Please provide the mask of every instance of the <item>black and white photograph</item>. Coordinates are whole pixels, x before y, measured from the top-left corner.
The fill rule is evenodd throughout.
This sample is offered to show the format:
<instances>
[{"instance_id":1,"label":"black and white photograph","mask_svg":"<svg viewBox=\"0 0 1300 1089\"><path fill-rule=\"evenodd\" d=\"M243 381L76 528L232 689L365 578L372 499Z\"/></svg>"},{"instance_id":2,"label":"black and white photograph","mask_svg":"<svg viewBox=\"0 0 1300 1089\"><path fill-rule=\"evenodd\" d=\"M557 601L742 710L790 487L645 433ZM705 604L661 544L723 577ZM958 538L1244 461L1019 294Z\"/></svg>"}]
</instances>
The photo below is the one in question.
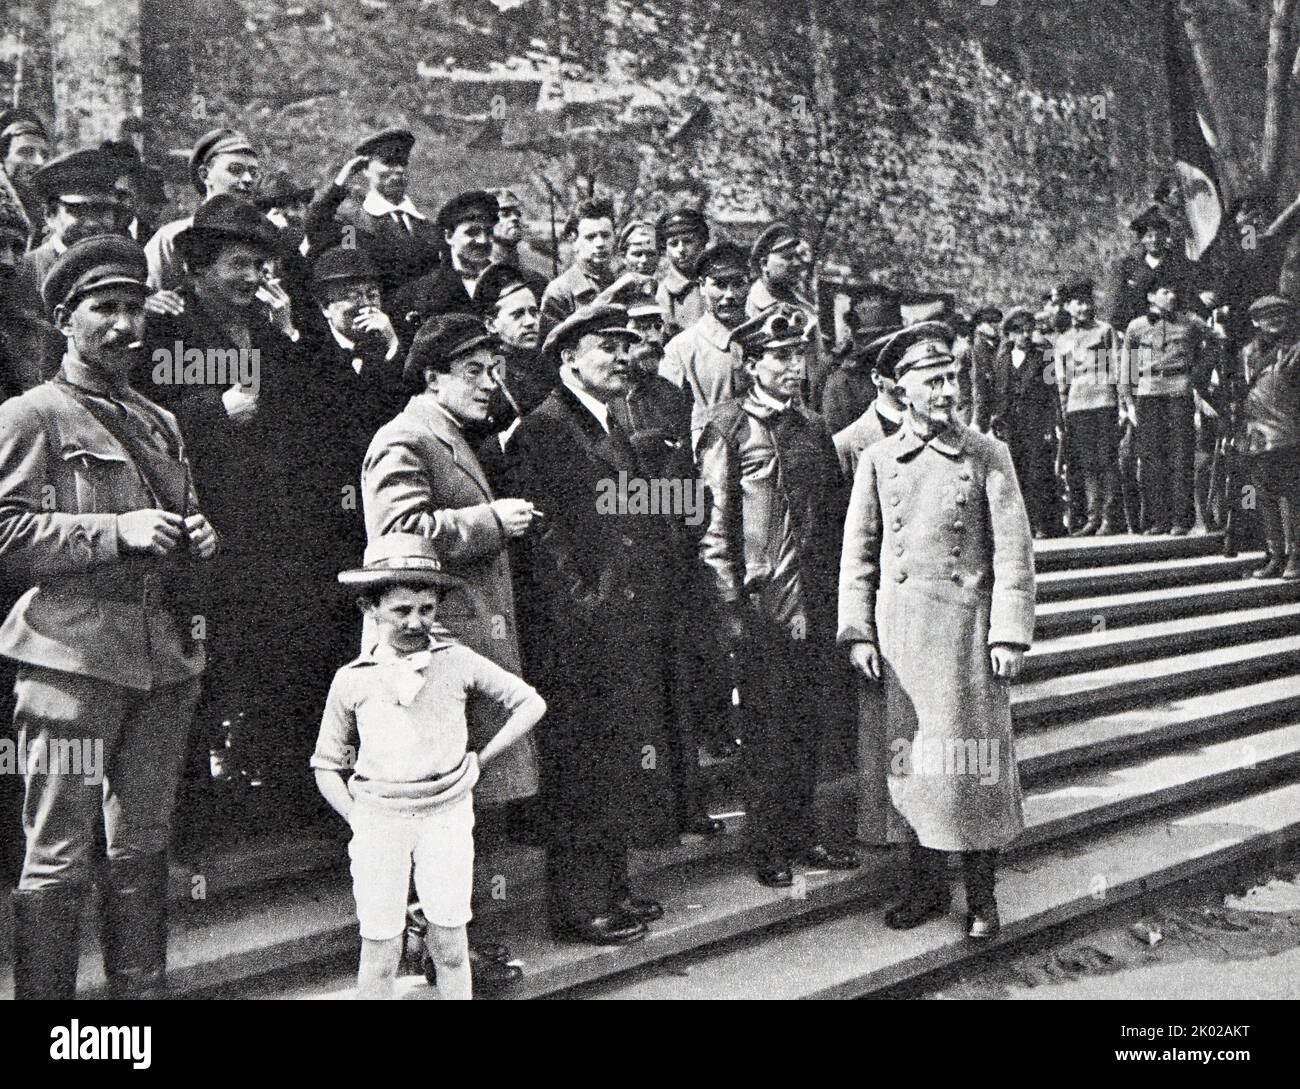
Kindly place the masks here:
<instances>
[{"instance_id":1,"label":"black and white photograph","mask_svg":"<svg viewBox=\"0 0 1300 1089\"><path fill-rule=\"evenodd\" d=\"M1033 1034L1042 1000L1093 1001L1088 1044L1108 1064L1251 1065L1262 1000L1300 999L1300 1L1239 0L0 0L0 998L46 1002L48 1060L141 1059L129 1000L200 1001L256 1022L264 1000L847 1000L947 1003ZM159 1014L154 1036L199 1043L208 1018Z\"/></svg>"}]
</instances>

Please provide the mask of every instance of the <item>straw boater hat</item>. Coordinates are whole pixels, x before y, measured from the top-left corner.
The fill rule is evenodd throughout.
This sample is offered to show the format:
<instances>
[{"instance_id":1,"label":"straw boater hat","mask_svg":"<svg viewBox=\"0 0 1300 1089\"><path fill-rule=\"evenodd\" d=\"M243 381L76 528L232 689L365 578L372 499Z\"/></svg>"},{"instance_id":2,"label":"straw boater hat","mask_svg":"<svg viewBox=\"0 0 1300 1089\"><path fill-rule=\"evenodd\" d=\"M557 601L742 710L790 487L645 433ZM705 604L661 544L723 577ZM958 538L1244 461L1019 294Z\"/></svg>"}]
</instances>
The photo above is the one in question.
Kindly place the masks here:
<instances>
[{"instance_id":1,"label":"straw boater hat","mask_svg":"<svg viewBox=\"0 0 1300 1089\"><path fill-rule=\"evenodd\" d=\"M432 541L420 534L393 533L379 536L368 544L365 550L362 567L341 572L337 577L339 582L347 586L364 590L382 588L396 583L450 587L466 585L465 580L445 570Z\"/></svg>"}]
</instances>

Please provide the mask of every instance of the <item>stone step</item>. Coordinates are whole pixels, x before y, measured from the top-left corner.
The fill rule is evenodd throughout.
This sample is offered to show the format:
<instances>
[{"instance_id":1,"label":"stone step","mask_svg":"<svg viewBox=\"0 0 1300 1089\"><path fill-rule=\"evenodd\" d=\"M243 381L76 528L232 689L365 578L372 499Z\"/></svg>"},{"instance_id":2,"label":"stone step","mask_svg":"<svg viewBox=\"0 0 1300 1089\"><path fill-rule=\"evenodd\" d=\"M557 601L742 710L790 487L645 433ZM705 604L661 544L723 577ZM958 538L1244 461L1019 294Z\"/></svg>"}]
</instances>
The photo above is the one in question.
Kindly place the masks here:
<instances>
[{"instance_id":1,"label":"stone step","mask_svg":"<svg viewBox=\"0 0 1300 1089\"><path fill-rule=\"evenodd\" d=\"M494 936L507 938L527 973L512 997L543 996L856 900L877 901L892 890L892 854L885 849L869 849L862 869L847 873L803 873L793 890L768 890L756 883L743 855L737 851L645 872L637 881L638 891L664 901L668 913L646 941L620 950L554 943L547 932L545 911L537 901L519 894L484 915L483 924ZM260 974L347 953L357 944L346 868L341 860L336 870L305 875L273 886L251 887L218 900L180 906L172 919L172 984L179 993L206 990ZM1292 724L1243 739L1232 740L1086 776L1068 787L1029 788L1026 792L1026 829L1018 851L1067 835L1076 836L1171 805L1190 804L1233 790L1262 789L1271 779L1300 771L1300 725ZM93 993L102 984L93 935L86 938L81 987Z\"/></svg>"},{"instance_id":2,"label":"stone step","mask_svg":"<svg viewBox=\"0 0 1300 1089\"><path fill-rule=\"evenodd\" d=\"M971 943L964 938L962 894L955 895L953 912L946 918L910 931L890 931L875 905L868 905L777 934L756 934L752 940L658 965L647 971L576 991L573 996L618 999L845 999L862 997L957 966L996 947L1004 948L1036 937L1053 928L1098 914L1159 889L1300 842L1300 784L1291 783L1232 801L1217 802L1174 816L1155 816L1105 836L1064 842L1028 855L1014 854L999 868L998 895L1003 931L994 943Z\"/></svg>"},{"instance_id":3,"label":"stone step","mask_svg":"<svg viewBox=\"0 0 1300 1089\"><path fill-rule=\"evenodd\" d=\"M1086 709L1090 712L1119 702L1146 699L1168 692L1189 693L1260 678L1271 672L1294 667L1300 660L1300 634L1287 636L1075 673L1016 684L1011 693L1012 713L1018 729L1028 728L1039 721Z\"/></svg>"},{"instance_id":4,"label":"stone step","mask_svg":"<svg viewBox=\"0 0 1300 1089\"><path fill-rule=\"evenodd\" d=\"M1256 580L1247 578L1220 582L1146 590L1039 604L1036 610L1036 642L1064 635L1111 630L1125 626L1260 607L1300 602L1300 580Z\"/></svg>"},{"instance_id":5,"label":"stone step","mask_svg":"<svg viewBox=\"0 0 1300 1089\"><path fill-rule=\"evenodd\" d=\"M1038 783L1049 777L1059 783L1064 775L1079 776L1082 769L1104 762L1135 759L1137 752L1183 744L1250 727L1257 729L1300 714L1300 676L1292 675L1192 696L1172 698L1154 705L1143 705L1067 722L1016 737L1016 754L1022 783Z\"/></svg>"},{"instance_id":6,"label":"stone step","mask_svg":"<svg viewBox=\"0 0 1300 1089\"><path fill-rule=\"evenodd\" d=\"M1129 563L1172 560L1223 553L1222 534L1215 534L1180 537L1147 537L1140 535L1120 535L1084 538L1059 538L1034 541L1036 571L1043 572Z\"/></svg>"},{"instance_id":7,"label":"stone step","mask_svg":"<svg viewBox=\"0 0 1300 1089\"><path fill-rule=\"evenodd\" d=\"M1203 616L1196 616L1051 638L1036 644L1026 656L1021 681L1050 676L1210 647L1223 647L1253 638L1300 632L1300 602L1277 605L1269 605Z\"/></svg>"},{"instance_id":8,"label":"stone step","mask_svg":"<svg viewBox=\"0 0 1300 1089\"><path fill-rule=\"evenodd\" d=\"M1264 552L1243 553L1230 559L1216 554L1193 557L1051 571L1038 575L1036 580L1037 602L1043 603L1145 590L1225 581L1240 578L1264 562Z\"/></svg>"}]
</instances>

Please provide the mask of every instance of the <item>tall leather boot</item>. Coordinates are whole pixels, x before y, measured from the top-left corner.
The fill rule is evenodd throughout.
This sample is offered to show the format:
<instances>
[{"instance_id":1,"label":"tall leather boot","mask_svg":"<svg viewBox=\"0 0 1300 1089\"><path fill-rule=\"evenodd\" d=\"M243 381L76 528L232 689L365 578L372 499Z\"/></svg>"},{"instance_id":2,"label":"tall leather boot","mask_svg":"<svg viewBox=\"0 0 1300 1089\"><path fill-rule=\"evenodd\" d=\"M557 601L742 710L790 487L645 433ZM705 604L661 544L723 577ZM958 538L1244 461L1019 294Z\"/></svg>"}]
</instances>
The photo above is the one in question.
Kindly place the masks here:
<instances>
[{"instance_id":1,"label":"tall leather boot","mask_svg":"<svg viewBox=\"0 0 1300 1089\"><path fill-rule=\"evenodd\" d=\"M112 997L126 999L156 998L165 995L166 983L168 866L165 852L138 859L112 861L108 863L101 893L101 942L106 980Z\"/></svg>"},{"instance_id":2,"label":"tall leather boot","mask_svg":"<svg viewBox=\"0 0 1300 1089\"><path fill-rule=\"evenodd\" d=\"M1070 535L1076 537L1095 535L1100 527L1102 521L1101 498L1101 482L1097 471L1090 470L1082 474L1084 478L1086 505L1086 520L1083 525L1072 531Z\"/></svg>"},{"instance_id":3,"label":"tall leather boot","mask_svg":"<svg viewBox=\"0 0 1300 1089\"><path fill-rule=\"evenodd\" d=\"M75 998L80 948L78 927L85 891L81 884L36 890L14 890L11 894L14 916L14 982L16 999L68 1001Z\"/></svg>"},{"instance_id":4,"label":"tall leather boot","mask_svg":"<svg viewBox=\"0 0 1300 1089\"><path fill-rule=\"evenodd\" d=\"M1266 540L1267 559L1264 565L1252 571L1252 577L1260 579L1276 578L1282 575L1287 563L1286 542L1282 512L1277 501L1271 496L1265 495L1259 506L1260 515Z\"/></svg>"},{"instance_id":5,"label":"tall leather boot","mask_svg":"<svg viewBox=\"0 0 1300 1089\"><path fill-rule=\"evenodd\" d=\"M946 871L947 856L945 852L914 844L909 846L904 892L901 901L885 913L885 924L893 929L911 929L946 914L950 906L951 894Z\"/></svg>"},{"instance_id":6,"label":"tall leather boot","mask_svg":"<svg viewBox=\"0 0 1300 1089\"><path fill-rule=\"evenodd\" d=\"M968 851L963 853L963 868L967 902L967 932L969 939L984 940L996 937L1000 929L1000 924L994 892L997 850L981 851Z\"/></svg>"},{"instance_id":7,"label":"tall leather boot","mask_svg":"<svg viewBox=\"0 0 1300 1089\"><path fill-rule=\"evenodd\" d=\"M1281 574L1282 578L1288 580L1300 580L1300 504L1289 498L1282 498L1279 503L1280 507L1280 518L1284 535L1284 543L1287 557L1285 567Z\"/></svg>"}]
</instances>

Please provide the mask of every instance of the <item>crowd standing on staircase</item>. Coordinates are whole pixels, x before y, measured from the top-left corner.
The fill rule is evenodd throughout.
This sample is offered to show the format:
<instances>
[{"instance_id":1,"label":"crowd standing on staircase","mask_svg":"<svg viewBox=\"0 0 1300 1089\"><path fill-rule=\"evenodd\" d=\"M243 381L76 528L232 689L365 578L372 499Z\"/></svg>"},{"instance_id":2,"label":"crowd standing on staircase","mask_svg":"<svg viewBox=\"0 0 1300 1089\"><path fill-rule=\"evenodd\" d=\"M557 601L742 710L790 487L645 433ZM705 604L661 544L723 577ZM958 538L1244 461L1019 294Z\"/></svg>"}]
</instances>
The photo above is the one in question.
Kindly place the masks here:
<instances>
[{"instance_id":1,"label":"crowd standing on staircase","mask_svg":"<svg viewBox=\"0 0 1300 1089\"><path fill-rule=\"evenodd\" d=\"M755 879L775 890L794 886L797 868L854 869L858 844L906 844L908 881L888 925L915 928L949 910L946 853L962 855L972 940L996 935L995 857L1024 828L1007 695L1034 634L1034 538L1216 529L1254 507L1269 557L1255 577L1300 579L1300 303L1277 294L1281 220L1258 253L1186 261L1160 205L1133 220L1138 247L1109 273L1102 319L1093 282L1076 275L1027 304L905 313L904 291L863 284L839 337L819 304L809 241L785 221L769 223L749 246L719 235L699 207L676 207L654 220L621 214L610 196L579 201L564 228L573 264L547 269L526 238L523 201L511 187L451 194L433 214L410 197L410 131L371 133L319 190L266 170L256 139L225 127L201 136L188 161L197 210L155 229L161 175L120 143L60 151L37 116L19 108L0 114L0 584L8 614L0 638L24 768L24 851L14 900L16 994L71 998L76 989L78 919L96 882L106 980L115 995L155 995L165 987L168 843L214 773L311 783L348 822L365 994L389 994L407 929L422 928L442 995L506 988L519 974L504 943L470 931L475 826L546 847L551 930L557 939L618 946L643 939L663 908L635 891L627 850L727 831L709 812L700 750L738 767ZM857 718L858 826L824 826L813 803L826 722ZM89 744L103 752L103 776L72 775L55 760Z\"/></svg>"}]
</instances>

